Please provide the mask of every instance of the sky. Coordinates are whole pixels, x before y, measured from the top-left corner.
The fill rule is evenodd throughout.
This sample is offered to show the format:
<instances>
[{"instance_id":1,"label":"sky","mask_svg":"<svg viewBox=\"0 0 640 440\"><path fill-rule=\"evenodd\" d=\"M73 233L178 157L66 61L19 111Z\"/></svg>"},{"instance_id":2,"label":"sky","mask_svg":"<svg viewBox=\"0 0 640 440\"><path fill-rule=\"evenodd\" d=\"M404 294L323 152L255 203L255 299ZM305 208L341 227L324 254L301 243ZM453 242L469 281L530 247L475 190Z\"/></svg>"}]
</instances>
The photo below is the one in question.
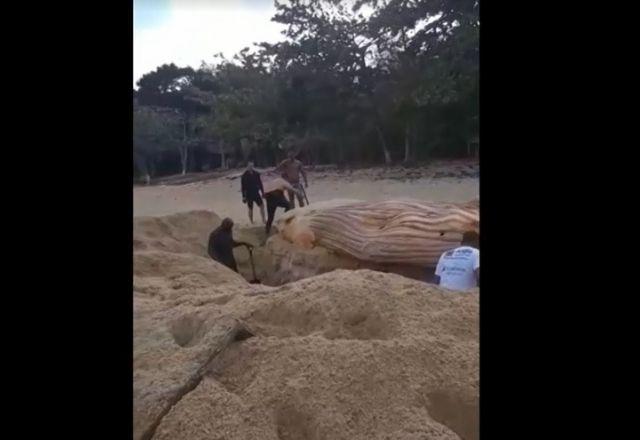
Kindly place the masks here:
<instances>
[{"instance_id":1,"label":"sky","mask_svg":"<svg viewBox=\"0 0 640 440\"><path fill-rule=\"evenodd\" d=\"M134 85L141 76L163 64L174 63L179 66L199 67L202 61L209 63L213 62L213 55L221 52L228 58L255 42L267 41L273 43L283 39L281 32L285 26L269 21L276 11L272 0L134 0L134 60L133 79Z\"/></svg>"}]
</instances>

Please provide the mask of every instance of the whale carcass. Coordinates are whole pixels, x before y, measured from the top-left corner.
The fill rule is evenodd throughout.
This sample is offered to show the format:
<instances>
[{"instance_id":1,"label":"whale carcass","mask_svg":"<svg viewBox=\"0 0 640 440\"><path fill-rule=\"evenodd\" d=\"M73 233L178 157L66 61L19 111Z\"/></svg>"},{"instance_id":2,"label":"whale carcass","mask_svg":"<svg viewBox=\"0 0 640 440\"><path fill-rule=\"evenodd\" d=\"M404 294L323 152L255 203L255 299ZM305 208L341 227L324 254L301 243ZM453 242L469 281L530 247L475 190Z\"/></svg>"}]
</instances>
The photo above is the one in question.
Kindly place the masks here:
<instances>
[{"instance_id":1,"label":"whale carcass","mask_svg":"<svg viewBox=\"0 0 640 440\"><path fill-rule=\"evenodd\" d=\"M467 231L479 232L479 204L477 200L466 203L450 203L407 200L389 200L376 202L343 202L332 206L330 202L324 206L312 206L290 211L282 216L277 223L281 236L288 241L306 249L320 246L339 254L349 256L361 261L384 264L415 265L425 267L434 267L442 253L460 245L463 234Z\"/></svg>"}]
</instances>

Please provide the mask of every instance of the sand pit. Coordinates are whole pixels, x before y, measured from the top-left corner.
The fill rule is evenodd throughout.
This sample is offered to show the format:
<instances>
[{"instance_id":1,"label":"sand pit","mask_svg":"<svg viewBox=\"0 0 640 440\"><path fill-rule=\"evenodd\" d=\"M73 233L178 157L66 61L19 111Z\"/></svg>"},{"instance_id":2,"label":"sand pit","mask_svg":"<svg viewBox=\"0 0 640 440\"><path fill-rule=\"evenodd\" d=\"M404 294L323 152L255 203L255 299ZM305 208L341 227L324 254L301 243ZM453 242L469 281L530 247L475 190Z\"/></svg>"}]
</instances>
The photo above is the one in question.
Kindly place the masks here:
<instances>
[{"instance_id":1,"label":"sand pit","mask_svg":"<svg viewBox=\"0 0 640 440\"><path fill-rule=\"evenodd\" d=\"M461 160L457 161L435 162L425 167L405 168L401 167L377 168L366 168L354 170L339 170L331 166L319 167L309 172L310 185L307 192L313 208L335 205L336 201L346 202L415 199L439 202L466 202L479 198L479 164L474 161ZM192 183L171 184L176 179L166 179L165 183L154 186L138 186L134 188L134 216L138 219L145 217L146 222L160 221L152 218L195 211L204 212L215 212L222 217L231 217L237 226L234 233L238 240L248 241L256 245L265 243L266 238L256 206L254 210L255 225L249 223L246 206L241 203L239 169L226 172L220 172L178 180ZM415 268L368 264L346 259L333 253L319 250L310 253L306 256L290 253L286 244L276 242L270 249L256 248L254 255L257 268L257 277L265 284L278 285L291 280L296 280L338 268L366 268L402 274L417 279L424 279L426 273ZM198 254L206 256L204 245L209 232L218 224L212 218L204 228L203 223L182 228L191 228L195 231L190 239L191 245L199 248ZM240 272L246 280L252 278L248 252L241 246L234 251ZM171 240L159 229L153 233L162 238L155 243L154 248L161 250L162 240ZM283 215L283 209L276 211L276 223ZM133 243L139 251L144 245L138 240Z\"/></svg>"},{"instance_id":2,"label":"sand pit","mask_svg":"<svg viewBox=\"0 0 640 440\"><path fill-rule=\"evenodd\" d=\"M363 439L478 439L478 290L463 294L444 291L434 286L397 275L364 270L339 270L276 287L248 284L245 278L206 258L203 240L220 220L216 214L201 211L158 218L136 218L134 222L134 439L271 439L278 440ZM258 239L258 228L242 230L248 240ZM247 269L238 253L241 273Z\"/></svg>"}]
</instances>

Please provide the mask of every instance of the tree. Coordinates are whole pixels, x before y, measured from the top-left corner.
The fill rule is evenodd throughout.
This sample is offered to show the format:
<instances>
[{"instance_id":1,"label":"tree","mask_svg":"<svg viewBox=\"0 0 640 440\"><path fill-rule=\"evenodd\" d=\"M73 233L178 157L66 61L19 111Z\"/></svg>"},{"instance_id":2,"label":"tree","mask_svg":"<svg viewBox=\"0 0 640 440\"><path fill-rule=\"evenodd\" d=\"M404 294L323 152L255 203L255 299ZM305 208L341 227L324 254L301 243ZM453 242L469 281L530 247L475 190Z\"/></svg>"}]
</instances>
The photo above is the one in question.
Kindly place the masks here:
<instances>
[{"instance_id":1,"label":"tree","mask_svg":"<svg viewBox=\"0 0 640 440\"><path fill-rule=\"evenodd\" d=\"M450 157L468 153L468 142L478 136L478 39L479 35L478 2L464 0L360 0L349 9L346 2L335 0L276 0L276 12L272 20L285 25L285 40L276 44L261 43L242 50L229 60L219 55L213 64L194 69L171 64L161 66L141 78L133 96L140 107L161 108L171 112L173 122L162 147L157 136L148 144L158 151L170 144L179 152L180 171L184 174L194 161L192 152L206 140L220 143L223 168L229 159L253 160L264 165L273 164L281 153L277 145L284 144L305 154L309 162L382 162L422 160L435 155ZM364 5L375 8L366 18L361 12Z\"/></svg>"},{"instance_id":2,"label":"tree","mask_svg":"<svg viewBox=\"0 0 640 440\"><path fill-rule=\"evenodd\" d=\"M212 100L211 93L200 89L195 84L201 85L206 83L206 79L202 73L198 76L191 67L181 68L172 64L161 66L154 71L144 75L137 83L139 87L137 95L138 101L141 105L157 106L171 109L180 115L182 126L182 139L176 146L180 154L181 166L181 173L186 175L190 148L197 143L197 139L193 139L196 128L195 123L199 115L211 112Z\"/></svg>"},{"instance_id":3,"label":"tree","mask_svg":"<svg viewBox=\"0 0 640 440\"><path fill-rule=\"evenodd\" d=\"M148 185L155 172L156 163L159 156L165 151L169 149L173 149L179 142L178 136L180 124L180 119L176 113L162 108L147 106L134 106L134 130L133 142L134 164L138 171L145 179Z\"/></svg>"}]
</instances>

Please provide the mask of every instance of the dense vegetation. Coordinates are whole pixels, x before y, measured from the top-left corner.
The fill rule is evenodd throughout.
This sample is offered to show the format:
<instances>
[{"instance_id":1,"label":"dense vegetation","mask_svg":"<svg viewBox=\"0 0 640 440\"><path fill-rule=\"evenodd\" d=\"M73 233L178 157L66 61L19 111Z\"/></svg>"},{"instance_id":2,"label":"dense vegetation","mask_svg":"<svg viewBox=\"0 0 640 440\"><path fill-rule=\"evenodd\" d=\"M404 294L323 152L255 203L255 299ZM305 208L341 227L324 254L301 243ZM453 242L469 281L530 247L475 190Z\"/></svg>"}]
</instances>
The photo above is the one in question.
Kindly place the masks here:
<instances>
[{"instance_id":1,"label":"dense vegetation","mask_svg":"<svg viewBox=\"0 0 640 440\"><path fill-rule=\"evenodd\" d=\"M311 163L382 163L423 161L433 157L459 157L469 154L469 146L478 136L478 74L479 6L477 0L361 0L354 2L334 0L275 0L277 11L272 20L286 25L285 40L276 44L261 43L244 49L231 60L218 55L213 64L204 64L198 69L164 65L142 77L134 94L134 159L136 175L144 177L198 171L241 164L252 158L259 166L273 165L289 147L298 149L303 159ZM375 9L367 18L360 13L362 5Z\"/></svg>"}]
</instances>

